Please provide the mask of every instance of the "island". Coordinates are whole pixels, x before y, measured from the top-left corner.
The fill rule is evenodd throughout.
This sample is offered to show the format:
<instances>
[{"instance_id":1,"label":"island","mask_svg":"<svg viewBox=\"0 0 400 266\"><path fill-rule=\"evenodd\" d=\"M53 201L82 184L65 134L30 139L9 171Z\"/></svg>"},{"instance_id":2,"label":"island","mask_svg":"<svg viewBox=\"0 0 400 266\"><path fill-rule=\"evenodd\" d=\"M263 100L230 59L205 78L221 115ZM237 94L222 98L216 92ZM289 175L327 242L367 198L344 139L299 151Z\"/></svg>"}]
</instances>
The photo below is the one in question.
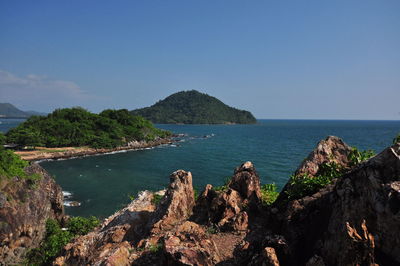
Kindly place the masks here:
<instances>
[{"instance_id":1,"label":"island","mask_svg":"<svg viewBox=\"0 0 400 266\"><path fill-rule=\"evenodd\" d=\"M183 91L173 94L149 107L138 109L131 111L131 114L136 115L140 115L154 123L165 124L251 124L256 123L255 117L248 111L236 109L225 104L216 98L194 90Z\"/></svg>"},{"instance_id":2,"label":"island","mask_svg":"<svg viewBox=\"0 0 400 266\"><path fill-rule=\"evenodd\" d=\"M0 103L0 118L27 118L33 115L37 115L42 116L47 114L39 112L33 111L23 111L14 106L13 104L9 103Z\"/></svg>"},{"instance_id":3,"label":"island","mask_svg":"<svg viewBox=\"0 0 400 266\"><path fill-rule=\"evenodd\" d=\"M6 143L16 145L19 147L29 147L29 150L16 151L23 159L32 160L66 158L80 156L91 155L121 150L136 149L152 147L162 144L170 143L171 132L156 128L151 122L139 116L132 116L127 109L115 110L107 109L98 114L92 113L80 107L59 109L46 116L32 116L15 128L8 131L5 136Z\"/></svg>"}]
</instances>

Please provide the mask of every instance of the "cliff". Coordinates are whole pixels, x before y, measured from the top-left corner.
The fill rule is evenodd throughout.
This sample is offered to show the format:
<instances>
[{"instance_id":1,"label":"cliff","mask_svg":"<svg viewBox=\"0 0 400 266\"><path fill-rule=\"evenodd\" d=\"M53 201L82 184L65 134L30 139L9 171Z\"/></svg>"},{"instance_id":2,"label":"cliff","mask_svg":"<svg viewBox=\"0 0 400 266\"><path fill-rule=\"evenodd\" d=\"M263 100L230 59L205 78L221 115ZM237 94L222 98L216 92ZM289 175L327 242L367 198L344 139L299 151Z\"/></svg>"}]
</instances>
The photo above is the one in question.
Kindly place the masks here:
<instances>
[{"instance_id":1,"label":"cliff","mask_svg":"<svg viewBox=\"0 0 400 266\"><path fill-rule=\"evenodd\" d=\"M25 169L28 176L36 175L37 179L29 179L18 177L10 178L0 178L0 265L19 264L29 249L37 247L44 236L45 232L45 224L47 219L52 218L61 221L64 213L63 204L63 197L61 189L46 171L36 164L32 164Z\"/></svg>"},{"instance_id":2,"label":"cliff","mask_svg":"<svg viewBox=\"0 0 400 266\"><path fill-rule=\"evenodd\" d=\"M173 94L149 107L137 109L130 112L134 115L139 115L144 117L154 123L169 124L247 124L256 123L256 119L250 112L233 108L225 104L216 98L200 92L193 90L191 91L184 91Z\"/></svg>"},{"instance_id":3,"label":"cliff","mask_svg":"<svg viewBox=\"0 0 400 266\"><path fill-rule=\"evenodd\" d=\"M259 177L252 162L247 162L236 168L230 182L222 189L216 189L211 185L207 185L198 198L194 199L191 173L181 170L172 173L169 186L166 190L157 193L163 195L158 204L154 193L146 191L124 209L105 220L101 226L91 233L77 238L65 247L61 256L54 261L58 265L217 265L371 265L375 263L386 265L396 265L400 263L400 232L398 228L400 217L400 144L395 144L369 160L355 166L351 164L347 156L352 149L337 137L330 137L319 143L316 148L302 164L296 172L304 178L316 179L327 164L339 166L341 175L332 179L330 183L314 192L295 198L280 196L273 205L262 204L262 194ZM284 195L292 193L298 184L290 181L283 191Z\"/></svg>"}]
</instances>

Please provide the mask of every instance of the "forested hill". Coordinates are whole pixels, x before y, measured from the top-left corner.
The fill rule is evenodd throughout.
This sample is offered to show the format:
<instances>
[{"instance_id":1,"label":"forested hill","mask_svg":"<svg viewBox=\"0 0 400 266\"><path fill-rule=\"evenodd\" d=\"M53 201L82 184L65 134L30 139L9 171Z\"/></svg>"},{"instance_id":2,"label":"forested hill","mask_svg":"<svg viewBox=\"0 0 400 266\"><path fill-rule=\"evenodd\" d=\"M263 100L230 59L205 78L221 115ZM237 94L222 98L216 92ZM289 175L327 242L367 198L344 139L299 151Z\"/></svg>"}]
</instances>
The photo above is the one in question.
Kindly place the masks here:
<instances>
[{"instance_id":1,"label":"forested hill","mask_svg":"<svg viewBox=\"0 0 400 266\"><path fill-rule=\"evenodd\" d=\"M216 98L200 92L193 90L191 91L184 91L173 94L149 107L134 110L130 112L135 115L140 115L148 119L154 123L160 123L173 124L177 123L190 124L228 124L232 123L239 124L245 124L256 123L256 119L250 112L233 108L225 104Z\"/></svg>"},{"instance_id":2,"label":"forested hill","mask_svg":"<svg viewBox=\"0 0 400 266\"><path fill-rule=\"evenodd\" d=\"M20 110L11 104L9 103L0 103L0 117L4 117L21 118L25 118L30 116L29 114L25 112Z\"/></svg>"},{"instance_id":3,"label":"forested hill","mask_svg":"<svg viewBox=\"0 0 400 266\"><path fill-rule=\"evenodd\" d=\"M45 117L33 116L28 119L17 127L7 132L6 137L7 142L28 146L64 147L71 146L90 146L96 148L112 148L124 145L130 141L153 140L159 137L163 138L169 136L170 132L155 128L151 122L139 116L132 116L126 109L116 110L105 110L99 114L92 113L82 108L74 108L58 109Z\"/></svg>"}]
</instances>

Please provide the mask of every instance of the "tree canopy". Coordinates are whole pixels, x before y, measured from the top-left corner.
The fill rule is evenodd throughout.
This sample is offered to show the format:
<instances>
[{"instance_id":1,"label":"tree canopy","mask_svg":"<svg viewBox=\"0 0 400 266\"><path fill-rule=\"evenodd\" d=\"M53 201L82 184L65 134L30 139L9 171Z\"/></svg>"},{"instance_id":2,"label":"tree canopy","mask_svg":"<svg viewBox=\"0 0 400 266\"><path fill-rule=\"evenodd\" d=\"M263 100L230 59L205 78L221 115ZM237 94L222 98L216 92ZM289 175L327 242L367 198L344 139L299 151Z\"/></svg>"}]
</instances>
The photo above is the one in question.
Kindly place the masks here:
<instances>
[{"instance_id":1,"label":"tree canopy","mask_svg":"<svg viewBox=\"0 0 400 266\"><path fill-rule=\"evenodd\" d=\"M96 148L111 148L123 145L130 141L153 140L159 137L165 137L169 135L169 132L155 128L151 122L139 116L133 116L126 109L116 110L105 110L99 114L95 114L79 107L72 108L58 109L46 116L33 116L28 119L17 127L10 130L6 133L7 142L28 146L64 147L69 146L90 146Z\"/></svg>"},{"instance_id":2,"label":"tree canopy","mask_svg":"<svg viewBox=\"0 0 400 266\"><path fill-rule=\"evenodd\" d=\"M184 91L173 94L163 100L158 102L152 106L131 111L132 114L136 115L140 115L148 119L154 123L164 123L203 124L223 124L232 123L243 124L256 123L256 119L250 112L230 107L214 97L193 90L191 91Z\"/></svg>"}]
</instances>

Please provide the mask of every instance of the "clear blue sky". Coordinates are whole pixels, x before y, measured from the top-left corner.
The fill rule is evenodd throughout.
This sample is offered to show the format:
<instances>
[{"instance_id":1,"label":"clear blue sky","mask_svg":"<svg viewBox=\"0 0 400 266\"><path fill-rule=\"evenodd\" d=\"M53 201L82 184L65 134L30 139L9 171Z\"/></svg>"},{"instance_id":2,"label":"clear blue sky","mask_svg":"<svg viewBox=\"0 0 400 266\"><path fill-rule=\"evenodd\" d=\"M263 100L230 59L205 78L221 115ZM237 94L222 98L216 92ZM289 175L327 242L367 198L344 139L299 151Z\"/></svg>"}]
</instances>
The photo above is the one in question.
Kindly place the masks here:
<instances>
[{"instance_id":1,"label":"clear blue sky","mask_svg":"<svg viewBox=\"0 0 400 266\"><path fill-rule=\"evenodd\" d=\"M216 97L230 105L251 111L258 118L351 119L400 119L400 1L370 1L366 0L354 1L235 1L231 0L195 1L151 1L90 1L26 1L4 0L0 2L0 102L10 102L25 110L50 111L58 107L81 106L96 112L106 108L123 108L132 109L147 106L177 91L196 89Z\"/></svg>"}]
</instances>

